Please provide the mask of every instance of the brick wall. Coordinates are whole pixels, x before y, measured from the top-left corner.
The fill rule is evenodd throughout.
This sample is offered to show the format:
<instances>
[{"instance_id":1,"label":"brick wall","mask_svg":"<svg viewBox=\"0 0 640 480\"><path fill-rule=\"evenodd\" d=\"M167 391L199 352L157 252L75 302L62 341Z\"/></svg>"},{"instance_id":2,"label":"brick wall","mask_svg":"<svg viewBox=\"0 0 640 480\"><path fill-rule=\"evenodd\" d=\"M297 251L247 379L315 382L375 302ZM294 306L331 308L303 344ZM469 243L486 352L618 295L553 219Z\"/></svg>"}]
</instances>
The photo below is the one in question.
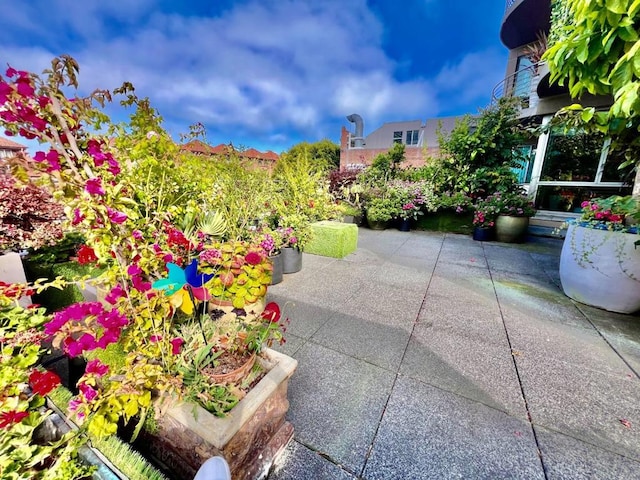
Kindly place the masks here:
<instances>
[{"instance_id":1,"label":"brick wall","mask_svg":"<svg viewBox=\"0 0 640 480\"><path fill-rule=\"evenodd\" d=\"M349 135L348 130L342 126L340 150L340 169L343 170L352 168L356 165L370 165L376 156L383 153L387 153L388 149L369 149L365 148L357 149L348 149ZM415 167L424 165L426 157L435 156L439 153L439 147L428 147L426 148L409 146L405 148L405 162L401 165L404 167L415 166Z\"/></svg>"}]
</instances>

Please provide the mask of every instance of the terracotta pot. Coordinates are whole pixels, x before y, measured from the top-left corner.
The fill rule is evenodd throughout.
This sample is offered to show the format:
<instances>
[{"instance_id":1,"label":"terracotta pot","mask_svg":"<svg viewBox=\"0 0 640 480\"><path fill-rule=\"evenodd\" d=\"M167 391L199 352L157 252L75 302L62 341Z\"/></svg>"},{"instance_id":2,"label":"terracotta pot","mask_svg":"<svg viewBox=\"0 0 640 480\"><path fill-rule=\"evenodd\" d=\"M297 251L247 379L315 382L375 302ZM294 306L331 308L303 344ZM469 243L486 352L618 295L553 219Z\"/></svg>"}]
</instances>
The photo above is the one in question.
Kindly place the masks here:
<instances>
[{"instance_id":1,"label":"terracotta pot","mask_svg":"<svg viewBox=\"0 0 640 480\"><path fill-rule=\"evenodd\" d=\"M255 363L256 359L256 354L254 353L248 357L245 363L240 367L232 371L225 374L208 374L203 372L204 375L215 383L222 384L234 383L239 381L248 375Z\"/></svg>"},{"instance_id":2,"label":"terracotta pot","mask_svg":"<svg viewBox=\"0 0 640 480\"><path fill-rule=\"evenodd\" d=\"M560 259L560 279L564 293L569 297L581 303L610 311L628 314L640 310L640 251L634 244L640 237L634 234L593 229L570 224L565 238Z\"/></svg>"},{"instance_id":3,"label":"terracotta pot","mask_svg":"<svg viewBox=\"0 0 640 480\"><path fill-rule=\"evenodd\" d=\"M529 223L529 217L520 217L504 215L499 215L496 220L496 224L495 228L496 234L496 238L499 242L512 243L521 243L525 241L527 235Z\"/></svg>"}]
</instances>

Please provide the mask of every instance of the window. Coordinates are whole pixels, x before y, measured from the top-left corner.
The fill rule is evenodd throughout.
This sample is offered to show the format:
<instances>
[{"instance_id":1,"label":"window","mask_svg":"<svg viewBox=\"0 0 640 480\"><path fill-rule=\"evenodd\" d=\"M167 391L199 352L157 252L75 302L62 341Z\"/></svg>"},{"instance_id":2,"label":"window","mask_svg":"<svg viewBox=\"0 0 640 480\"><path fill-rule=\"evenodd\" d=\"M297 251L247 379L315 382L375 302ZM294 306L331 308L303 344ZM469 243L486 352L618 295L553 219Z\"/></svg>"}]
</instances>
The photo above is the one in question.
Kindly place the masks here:
<instances>
[{"instance_id":1,"label":"window","mask_svg":"<svg viewBox=\"0 0 640 480\"><path fill-rule=\"evenodd\" d=\"M406 145L417 145L418 143L419 130L410 130L406 132Z\"/></svg>"},{"instance_id":2,"label":"window","mask_svg":"<svg viewBox=\"0 0 640 480\"><path fill-rule=\"evenodd\" d=\"M536 193L536 208L554 211L581 212L581 202L596 197L604 197L612 195L625 195L631 193L630 181L633 175L631 169L618 170L622 160L621 155L609 151L608 142L602 134L588 133L582 130L574 129L567 132L555 128L549 135Z\"/></svg>"},{"instance_id":3,"label":"window","mask_svg":"<svg viewBox=\"0 0 640 480\"><path fill-rule=\"evenodd\" d=\"M402 131L394 131L393 136L393 143L402 143Z\"/></svg>"}]
</instances>

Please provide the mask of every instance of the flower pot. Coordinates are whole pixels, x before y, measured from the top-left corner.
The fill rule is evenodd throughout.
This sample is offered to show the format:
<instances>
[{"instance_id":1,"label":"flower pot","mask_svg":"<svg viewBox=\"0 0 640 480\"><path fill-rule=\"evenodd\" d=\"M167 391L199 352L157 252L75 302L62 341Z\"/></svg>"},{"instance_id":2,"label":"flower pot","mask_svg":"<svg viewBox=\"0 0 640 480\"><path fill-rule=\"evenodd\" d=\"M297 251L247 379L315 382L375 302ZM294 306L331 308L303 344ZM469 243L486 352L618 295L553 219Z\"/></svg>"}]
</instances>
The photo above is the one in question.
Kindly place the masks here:
<instances>
[{"instance_id":1,"label":"flower pot","mask_svg":"<svg viewBox=\"0 0 640 480\"><path fill-rule=\"evenodd\" d=\"M374 221L367 218L367 223L370 229L377 230L385 230L387 227L388 222L386 221Z\"/></svg>"},{"instance_id":2,"label":"flower pot","mask_svg":"<svg viewBox=\"0 0 640 480\"><path fill-rule=\"evenodd\" d=\"M495 227L481 227L475 226L473 232L473 240L480 241L491 241L495 240Z\"/></svg>"},{"instance_id":3,"label":"flower pot","mask_svg":"<svg viewBox=\"0 0 640 480\"><path fill-rule=\"evenodd\" d=\"M300 249L293 247L286 247L282 249L283 265L283 273L287 274L291 273L295 273L301 270L302 266L302 259L303 255Z\"/></svg>"},{"instance_id":4,"label":"flower pot","mask_svg":"<svg viewBox=\"0 0 640 480\"><path fill-rule=\"evenodd\" d=\"M398 226L398 230L404 232L408 232L411 230L411 226L412 220L410 219L400 219Z\"/></svg>"},{"instance_id":5,"label":"flower pot","mask_svg":"<svg viewBox=\"0 0 640 480\"><path fill-rule=\"evenodd\" d=\"M267 370L266 374L225 417L217 417L197 405L181 402L175 398L165 397L155 406L158 429L152 434L143 430L135 445L146 456L162 466L170 474L170 478L193 478L196 472L205 461L214 456L223 456L227 461L234 479L256 480L265 478L272 464L293 436L293 427L285 418L289 405L287 397L288 382L296 367L297 361L285 355L266 348L257 360Z\"/></svg>"},{"instance_id":6,"label":"flower pot","mask_svg":"<svg viewBox=\"0 0 640 480\"><path fill-rule=\"evenodd\" d=\"M569 297L579 302L599 308L620 313L632 313L640 310L640 251L633 245L640 237L634 234L601 230L574 225L569 225L560 258L560 279L564 293Z\"/></svg>"},{"instance_id":7,"label":"flower pot","mask_svg":"<svg viewBox=\"0 0 640 480\"><path fill-rule=\"evenodd\" d=\"M504 215L499 215L496 220L495 232L497 241L508 243L520 243L525 241L527 235L529 223L529 217L520 217Z\"/></svg>"},{"instance_id":8,"label":"flower pot","mask_svg":"<svg viewBox=\"0 0 640 480\"><path fill-rule=\"evenodd\" d=\"M281 252L274 255L270 255L269 258L272 261L273 267L271 285L275 285L283 281L283 271L284 267L283 262L283 256Z\"/></svg>"},{"instance_id":9,"label":"flower pot","mask_svg":"<svg viewBox=\"0 0 640 480\"><path fill-rule=\"evenodd\" d=\"M249 374L255 363L256 359L256 354L254 353L247 357L245 362L239 367L229 372L216 374L205 371L201 372L213 382L221 384L235 383L241 380ZM222 356L229 353L226 351Z\"/></svg>"}]
</instances>

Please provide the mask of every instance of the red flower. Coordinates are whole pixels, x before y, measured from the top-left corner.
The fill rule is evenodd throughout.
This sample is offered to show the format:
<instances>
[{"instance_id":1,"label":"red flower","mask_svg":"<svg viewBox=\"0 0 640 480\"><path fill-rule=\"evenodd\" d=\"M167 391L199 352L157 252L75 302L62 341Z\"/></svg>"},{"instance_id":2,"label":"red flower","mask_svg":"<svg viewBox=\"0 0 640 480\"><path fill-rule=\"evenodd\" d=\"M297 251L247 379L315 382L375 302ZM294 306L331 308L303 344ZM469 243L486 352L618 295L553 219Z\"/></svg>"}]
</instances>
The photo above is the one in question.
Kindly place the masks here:
<instances>
[{"instance_id":1,"label":"red flower","mask_svg":"<svg viewBox=\"0 0 640 480\"><path fill-rule=\"evenodd\" d=\"M46 395L59 385L62 382L56 373L48 371L42 372L38 370L34 370L29 377L29 383L33 392L42 396Z\"/></svg>"},{"instance_id":2,"label":"red flower","mask_svg":"<svg viewBox=\"0 0 640 480\"><path fill-rule=\"evenodd\" d=\"M0 428L6 428L12 424L21 422L23 419L29 415L29 413L25 411L9 411L7 412L3 412L0 416Z\"/></svg>"},{"instance_id":3,"label":"red flower","mask_svg":"<svg viewBox=\"0 0 640 480\"><path fill-rule=\"evenodd\" d=\"M86 245L82 245L79 249L77 254L78 258L78 263L83 264L81 265L97 262L98 258L92 248Z\"/></svg>"},{"instance_id":4,"label":"red flower","mask_svg":"<svg viewBox=\"0 0 640 480\"><path fill-rule=\"evenodd\" d=\"M249 252L245 257L246 262L252 265L257 265L262 262L262 257L259 253L255 252Z\"/></svg>"},{"instance_id":5,"label":"red flower","mask_svg":"<svg viewBox=\"0 0 640 480\"><path fill-rule=\"evenodd\" d=\"M262 314L262 318L271 322L274 323L279 321L281 314L278 304L274 302L271 302L266 305L265 309Z\"/></svg>"}]
</instances>

